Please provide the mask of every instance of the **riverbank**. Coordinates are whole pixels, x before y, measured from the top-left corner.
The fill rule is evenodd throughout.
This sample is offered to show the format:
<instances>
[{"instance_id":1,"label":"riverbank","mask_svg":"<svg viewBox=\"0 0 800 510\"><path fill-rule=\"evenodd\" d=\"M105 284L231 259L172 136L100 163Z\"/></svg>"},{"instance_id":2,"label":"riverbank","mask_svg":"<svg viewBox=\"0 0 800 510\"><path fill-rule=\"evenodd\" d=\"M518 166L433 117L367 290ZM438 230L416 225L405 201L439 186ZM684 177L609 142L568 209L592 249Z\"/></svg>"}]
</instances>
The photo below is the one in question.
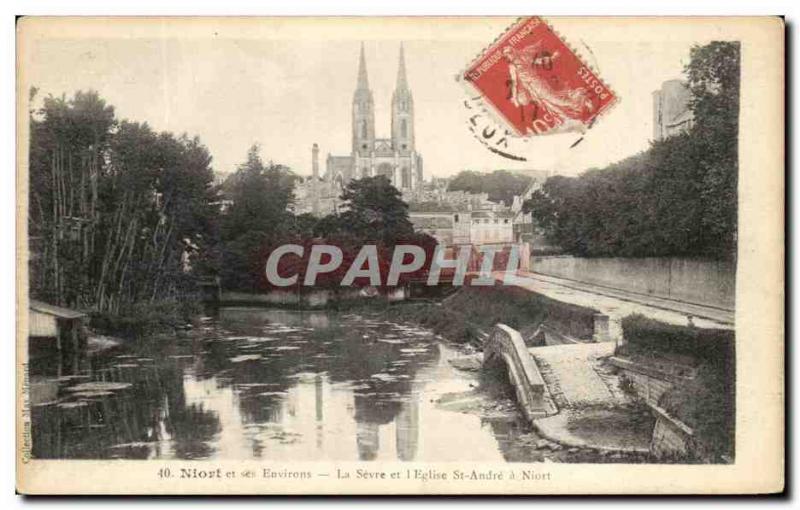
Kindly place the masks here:
<instances>
[{"instance_id":1,"label":"riverbank","mask_svg":"<svg viewBox=\"0 0 800 510\"><path fill-rule=\"evenodd\" d=\"M561 328L576 338L591 338L593 331L594 310L552 300L519 287L509 286L477 287L466 286L441 301L421 304L408 304L387 308L387 317L391 320L410 321L430 329L456 343L470 343L481 345L495 324L503 323L520 332L528 345L541 345L542 341L536 334L542 324L546 323L555 328Z\"/></svg>"},{"instance_id":2,"label":"riverbank","mask_svg":"<svg viewBox=\"0 0 800 510\"><path fill-rule=\"evenodd\" d=\"M648 450L663 462L727 463L734 459L735 374L732 331L671 325L633 315L623 321L624 337L628 342L619 348L613 343L584 343L543 346L528 334L546 321L563 320L572 307L552 304L533 293L513 288L465 288L439 303L386 307L385 317L393 321L410 321L428 328L454 342L472 344L479 350L495 323L511 324L522 333L547 386L548 396L559 411L554 415L536 420L533 426L546 439L565 448L586 448L611 453L647 455ZM573 327L588 317L592 310L575 307ZM478 353L473 358L463 365L480 365L481 357Z\"/></svg>"},{"instance_id":3,"label":"riverbank","mask_svg":"<svg viewBox=\"0 0 800 510\"><path fill-rule=\"evenodd\" d=\"M90 312L89 328L96 333L131 340L162 334L173 333L180 330L191 328L192 324L203 312L203 303L196 297L190 296L185 299L163 300L139 303L125 308L116 313L106 312Z\"/></svg>"}]
</instances>

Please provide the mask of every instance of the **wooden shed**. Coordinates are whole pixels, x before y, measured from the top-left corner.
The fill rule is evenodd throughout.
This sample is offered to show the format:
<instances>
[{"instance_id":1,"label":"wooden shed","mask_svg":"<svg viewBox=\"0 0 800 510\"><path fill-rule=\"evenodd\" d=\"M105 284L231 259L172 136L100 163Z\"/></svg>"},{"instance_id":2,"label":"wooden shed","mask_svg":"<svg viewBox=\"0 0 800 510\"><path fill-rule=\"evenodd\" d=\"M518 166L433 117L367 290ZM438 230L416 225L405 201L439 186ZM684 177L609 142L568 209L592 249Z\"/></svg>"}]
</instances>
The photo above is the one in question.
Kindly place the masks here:
<instances>
[{"instance_id":1,"label":"wooden shed","mask_svg":"<svg viewBox=\"0 0 800 510\"><path fill-rule=\"evenodd\" d=\"M31 300L29 306L29 338L31 351L43 346L33 345L44 339L55 340L55 348L60 352L66 350L74 353L85 347L85 320L87 315L82 312L37 301Z\"/></svg>"}]
</instances>

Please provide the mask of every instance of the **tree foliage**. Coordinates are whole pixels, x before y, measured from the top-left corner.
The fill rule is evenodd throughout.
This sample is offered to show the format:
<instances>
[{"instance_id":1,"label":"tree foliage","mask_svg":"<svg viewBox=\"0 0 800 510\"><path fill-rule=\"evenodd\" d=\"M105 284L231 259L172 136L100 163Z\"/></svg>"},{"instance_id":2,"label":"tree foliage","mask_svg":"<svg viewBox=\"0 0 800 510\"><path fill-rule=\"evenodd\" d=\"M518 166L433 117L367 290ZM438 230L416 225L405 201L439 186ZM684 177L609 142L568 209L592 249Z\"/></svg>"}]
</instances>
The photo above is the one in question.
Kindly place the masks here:
<instances>
[{"instance_id":1,"label":"tree foliage","mask_svg":"<svg viewBox=\"0 0 800 510\"><path fill-rule=\"evenodd\" d=\"M399 240L407 239L414 235L414 230L408 215L408 205L402 200L400 192L394 187L386 176L379 175L350 181L342 192L344 211L337 216L333 216L322 222L316 230L318 234L327 237L348 238L360 243L381 243L394 246Z\"/></svg>"},{"instance_id":2,"label":"tree foliage","mask_svg":"<svg viewBox=\"0 0 800 510\"><path fill-rule=\"evenodd\" d=\"M222 216L221 225L221 258L220 273L223 285L227 288L243 290L255 290L258 275L263 272L264 247L281 243L295 234L297 223L291 209L294 199L294 188L298 177L286 167L270 162L265 164L260 155L258 145L253 145L248 151L245 162L223 182L223 195L230 205Z\"/></svg>"},{"instance_id":3,"label":"tree foliage","mask_svg":"<svg viewBox=\"0 0 800 510\"><path fill-rule=\"evenodd\" d=\"M602 169L590 170L575 178L559 176L549 178L525 205L551 241L570 253L582 256L699 256L715 258L729 258L735 255L737 223L737 207L739 79L739 43L715 42L691 49L691 59L685 70L688 85L692 95L690 106L694 115L694 124L690 131L652 143L648 150Z\"/></svg>"},{"instance_id":4,"label":"tree foliage","mask_svg":"<svg viewBox=\"0 0 800 510\"><path fill-rule=\"evenodd\" d=\"M529 185L531 181L530 177L504 170L497 170L491 173L484 173L467 170L459 173L451 180L448 186L448 191L464 191L470 193L487 193L489 200L496 202L503 202L510 207L515 195L521 195Z\"/></svg>"},{"instance_id":5,"label":"tree foliage","mask_svg":"<svg viewBox=\"0 0 800 510\"><path fill-rule=\"evenodd\" d=\"M46 97L42 108L31 113L29 221L31 296L53 303L113 312L134 302L149 302L182 296L191 284L192 268L199 263L214 235L215 209L211 204L215 199L210 154L197 138L154 132L148 125L117 119L113 109L95 91L76 93L71 99Z\"/></svg>"}]
</instances>

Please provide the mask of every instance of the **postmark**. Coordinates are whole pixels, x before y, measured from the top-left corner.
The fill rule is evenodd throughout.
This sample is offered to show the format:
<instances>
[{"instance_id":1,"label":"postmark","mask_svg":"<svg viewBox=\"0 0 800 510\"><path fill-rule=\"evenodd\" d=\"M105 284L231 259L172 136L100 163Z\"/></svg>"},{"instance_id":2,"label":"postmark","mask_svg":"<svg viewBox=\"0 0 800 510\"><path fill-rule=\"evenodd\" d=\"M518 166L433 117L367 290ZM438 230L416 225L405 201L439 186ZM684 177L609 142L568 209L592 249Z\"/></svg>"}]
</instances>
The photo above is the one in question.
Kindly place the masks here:
<instances>
[{"instance_id":1,"label":"postmark","mask_svg":"<svg viewBox=\"0 0 800 510\"><path fill-rule=\"evenodd\" d=\"M473 94L477 93L483 100L487 109L517 136L522 137L570 132L584 133L605 112L618 102L618 97L590 66L584 62L544 20L538 17L521 18L470 64L459 77Z\"/></svg>"}]
</instances>

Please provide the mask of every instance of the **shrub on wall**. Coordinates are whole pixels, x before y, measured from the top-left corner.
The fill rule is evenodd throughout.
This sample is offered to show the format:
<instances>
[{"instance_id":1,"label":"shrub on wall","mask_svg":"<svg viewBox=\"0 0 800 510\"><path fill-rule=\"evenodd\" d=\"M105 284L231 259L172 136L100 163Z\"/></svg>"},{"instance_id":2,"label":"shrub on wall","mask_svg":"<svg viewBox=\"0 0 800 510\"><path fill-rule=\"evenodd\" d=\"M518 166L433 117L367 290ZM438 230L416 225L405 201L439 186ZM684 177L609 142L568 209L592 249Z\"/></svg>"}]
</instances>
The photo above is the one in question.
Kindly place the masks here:
<instances>
[{"instance_id":1,"label":"shrub on wall","mask_svg":"<svg viewBox=\"0 0 800 510\"><path fill-rule=\"evenodd\" d=\"M622 319L622 326L624 337L627 343L626 350L639 352L646 351L685 355L704 360L727 358L732 352L734 337L734 331L680 326L668 324L647 318L639 314L635 314Z\"/></svg>"}]
</instances>

